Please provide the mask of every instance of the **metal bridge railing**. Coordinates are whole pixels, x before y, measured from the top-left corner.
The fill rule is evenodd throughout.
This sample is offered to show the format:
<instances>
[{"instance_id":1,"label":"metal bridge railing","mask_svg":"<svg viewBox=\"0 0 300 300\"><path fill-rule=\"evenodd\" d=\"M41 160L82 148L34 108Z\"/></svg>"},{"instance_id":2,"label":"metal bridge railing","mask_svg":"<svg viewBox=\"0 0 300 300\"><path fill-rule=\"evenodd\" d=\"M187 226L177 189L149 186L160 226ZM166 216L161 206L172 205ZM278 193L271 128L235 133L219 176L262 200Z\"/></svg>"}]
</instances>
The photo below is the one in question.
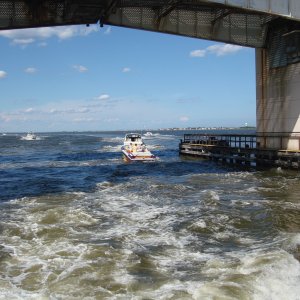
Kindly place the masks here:
<instances>
[{"instance_id":1,"label":"metal bridge railing","mask_svg":"<svg viewBox=\"0 0 300 300\"><path fill-rule=\"evenodd\" d=\"M242 148L246 148L255 149L257 145L256 144L256 140L257 136L255 135L244 135L228 134L224 135L220 134L184 134L184 138L182 142L185 143L193 144L210 146L227 147Z\"/></svg>"},{"instance_id":2,"label":"metal bridge railing","mask_svg":"<svg viewBox=\"0 0 300 300\"><path fill-rule=\"evenodd\" d=\"M184 134L183 143L196 144L224 147L245 148L254 149L261 148L259 149L267 148L265 140L276 140L279 147L277 148L282 149L284 144L286 144L286 140L294 140L299 141L299 150L300 148L300 132L287 133L279 132L275 132L273 133L267 133L269 134L260 133L248 135L240 134L203 134L199 133L195 134Z\"/></svg>"}]
</instances>

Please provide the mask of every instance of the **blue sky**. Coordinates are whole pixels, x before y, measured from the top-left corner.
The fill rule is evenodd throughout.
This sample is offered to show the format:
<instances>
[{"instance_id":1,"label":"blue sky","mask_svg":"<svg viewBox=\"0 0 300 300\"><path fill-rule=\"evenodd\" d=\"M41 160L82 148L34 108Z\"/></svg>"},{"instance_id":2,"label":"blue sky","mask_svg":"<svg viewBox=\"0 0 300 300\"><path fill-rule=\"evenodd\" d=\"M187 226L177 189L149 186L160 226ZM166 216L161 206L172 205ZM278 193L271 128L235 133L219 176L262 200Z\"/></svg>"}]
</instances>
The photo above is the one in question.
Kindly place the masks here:
<instances>
[{"instance_id":1,"label":"blue sky","mask_svg":"<svg viewBox=\"0 0 300 300\"><path fill-rule=\"evenodd\" d=\"M89 26L76 26L0 31L0 132L20 132L108 130L153 129L173 127L218 126L242 126L246 123L255 125L256 94L255 89L255 53L254 49L179 36L108 26L101 27L95 25Z\"/></svg>"}]
</instances>

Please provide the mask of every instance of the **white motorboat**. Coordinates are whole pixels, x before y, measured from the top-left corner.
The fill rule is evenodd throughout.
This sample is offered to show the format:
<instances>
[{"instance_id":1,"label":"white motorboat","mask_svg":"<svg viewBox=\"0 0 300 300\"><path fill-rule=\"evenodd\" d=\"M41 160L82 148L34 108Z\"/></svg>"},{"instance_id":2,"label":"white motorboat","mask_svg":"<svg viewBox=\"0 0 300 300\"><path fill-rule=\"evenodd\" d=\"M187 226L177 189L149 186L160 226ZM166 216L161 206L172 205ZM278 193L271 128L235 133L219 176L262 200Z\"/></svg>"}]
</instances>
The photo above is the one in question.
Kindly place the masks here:
<instances>
[{"instance_id":1,"label":"white motorboat","mask_svg":"<svg viewBox=\"0 0 300 300\"><path fill-rule=\"evenodd\" d=\"M31 133L27 133L27 135L23 137L22 136L22 140L37 140L37 137L34 133L30 132Z\"/></svg>"},{"instance_id":2,"label":"white motorboat","mask_svg":"<svg viewBox=\"0 0 300 300\"><path fill-rule=\"evenodd\" d=\"M151 132L147 132L143 135L147 137L153 136L153 133Z\"/></svg>"},{"instance_id":3,"label":"white motorboat","mask_svg":"<svg viewBox=\"0 0 300 300\"><path fill-rule=\"evenodd\" d=\"M144 143L140 134L136 133L128 133L130 134L126 134L124 140L124 144L121 149L123 154L123 158L124 160L129 162L138 161L155 161L159 159L149 151Z\"/></svg>"}]
</instances>

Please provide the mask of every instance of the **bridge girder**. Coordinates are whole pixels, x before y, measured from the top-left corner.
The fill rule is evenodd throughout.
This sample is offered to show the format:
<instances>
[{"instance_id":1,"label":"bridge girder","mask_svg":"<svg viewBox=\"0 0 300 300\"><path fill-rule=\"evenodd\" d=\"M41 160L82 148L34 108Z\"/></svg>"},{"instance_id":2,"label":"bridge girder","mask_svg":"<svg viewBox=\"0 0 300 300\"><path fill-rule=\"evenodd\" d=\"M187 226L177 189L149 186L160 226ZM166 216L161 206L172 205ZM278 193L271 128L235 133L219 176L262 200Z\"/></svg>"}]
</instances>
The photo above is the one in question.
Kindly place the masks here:
<instances>
[{"instance_id":1,"label":"bridge girder","mask_svg":"<svg viewBox=\"0 0 300 300\"><path fill-rule=\"evenodd\" d=\"M280 9L280 5L275 5L279 0L179 0L49 0L0 0L0 30L52 26L83 24L95 24L99 22L101 26L105 24L168 33L241 45L258 48L265 47L267 34L269 25L280 20L294 20L298 23L300 15L296 6L297 0L287 0L292 8L296 8L297 14L291 15L286 15L286 10Z\"/></svg>"}]
</instances>

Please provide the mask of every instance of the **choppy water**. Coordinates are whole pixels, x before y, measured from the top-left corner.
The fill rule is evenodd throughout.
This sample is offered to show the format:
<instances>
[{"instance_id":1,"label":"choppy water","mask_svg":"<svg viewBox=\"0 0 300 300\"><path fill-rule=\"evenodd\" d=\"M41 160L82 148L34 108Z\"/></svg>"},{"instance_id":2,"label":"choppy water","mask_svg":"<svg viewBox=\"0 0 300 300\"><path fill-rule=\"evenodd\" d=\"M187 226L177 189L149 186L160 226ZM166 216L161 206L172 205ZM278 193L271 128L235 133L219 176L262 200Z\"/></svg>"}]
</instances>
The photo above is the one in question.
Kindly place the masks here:
<instances>
[{"instance_id":1,"label":"choppy water","mask_svg":"<svg viewBox=\"0 0 300 300\"><path fill-rule=\"evenodd\" d=\"M179 133L161 133L145 140L151 151L160 157L160 161L153 163L127 164L122 161L120 151L124 132L110 133L66 133L40 134L41 139L36 141L23 141L18 134L0 135L0 233L0 299L281 299L300 299L300 173L280 170L248 172L226 168L207 161L183 158L178 156Z\"/></svg>"}]
</instances>

